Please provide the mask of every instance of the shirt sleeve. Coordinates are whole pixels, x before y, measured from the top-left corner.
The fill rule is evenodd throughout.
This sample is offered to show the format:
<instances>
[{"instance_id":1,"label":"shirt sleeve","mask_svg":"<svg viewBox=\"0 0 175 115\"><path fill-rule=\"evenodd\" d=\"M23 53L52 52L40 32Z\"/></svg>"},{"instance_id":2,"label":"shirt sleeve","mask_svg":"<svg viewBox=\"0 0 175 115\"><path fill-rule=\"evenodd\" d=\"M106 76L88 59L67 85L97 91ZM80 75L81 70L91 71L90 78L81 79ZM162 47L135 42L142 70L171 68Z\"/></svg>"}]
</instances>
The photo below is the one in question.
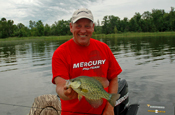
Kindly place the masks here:
<instances>
[{"instance_id":1,"label":"shirt sleeve","mask_svg":"<svg viewBox=\"0 0 175 115\"><path fill-rule=\"evenodd\" d=\"M109 81L110 80L118 76L122 71L122 70L119 64L113 54L110 48L107 46L108 51L109 55L109 65L107 77Z\"/></svg>"},{"instance_id":2,"label":"shirt sleeve","mask_svg":"<svg viewBox=\"0 0 175 115\"><path fill-rule=\"evenodd\" d=\"M64 78L65 79L69 79L68 68L69 67L66 60L66 53L65 52L60 50L61 49L57 49L54 53L52 59L52 72L53 76L52 79L52 83L55 84L55 83L54 79L59 76L60 77Z\"/></svg>"}]
</instances>

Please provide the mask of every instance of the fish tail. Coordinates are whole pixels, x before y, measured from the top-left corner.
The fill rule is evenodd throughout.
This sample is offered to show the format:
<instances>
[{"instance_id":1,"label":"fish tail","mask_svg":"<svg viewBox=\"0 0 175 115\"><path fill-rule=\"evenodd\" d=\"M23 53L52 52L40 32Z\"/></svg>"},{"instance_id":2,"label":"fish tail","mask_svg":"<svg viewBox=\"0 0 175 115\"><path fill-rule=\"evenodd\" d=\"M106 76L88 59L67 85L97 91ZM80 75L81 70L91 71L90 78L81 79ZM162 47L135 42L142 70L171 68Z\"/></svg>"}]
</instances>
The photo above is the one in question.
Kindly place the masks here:
<instances>
[{"instance_id":1,"label":"fish tail","mask_svg":"<svg viewBox=\"0 0 175 115\"><path fill-rule=\"evenodd\" d=\"M111 96L110 100L107 101L114 107L118 98L120 97L120 94L111 94Z\"/></svg>"}]
</instances>

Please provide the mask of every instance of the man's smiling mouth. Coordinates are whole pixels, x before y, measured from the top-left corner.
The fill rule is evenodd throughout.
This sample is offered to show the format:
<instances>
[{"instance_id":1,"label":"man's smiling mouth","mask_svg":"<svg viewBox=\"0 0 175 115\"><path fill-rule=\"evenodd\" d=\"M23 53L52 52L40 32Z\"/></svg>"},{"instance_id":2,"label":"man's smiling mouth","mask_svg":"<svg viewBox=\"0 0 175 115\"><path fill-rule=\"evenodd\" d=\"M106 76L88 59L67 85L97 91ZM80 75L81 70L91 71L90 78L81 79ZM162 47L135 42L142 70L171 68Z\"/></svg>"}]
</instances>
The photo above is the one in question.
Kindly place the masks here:
<instances>
[{"instance_id":1,"label":"man's smiling mouth","mask_svg":"<svg viewBox=\"0 0 175 115\"><path fill-rule=\"evenodd\" d=\"M86 37L86 35L78 35L81 37Z\"/></svg>"}]
</instances>

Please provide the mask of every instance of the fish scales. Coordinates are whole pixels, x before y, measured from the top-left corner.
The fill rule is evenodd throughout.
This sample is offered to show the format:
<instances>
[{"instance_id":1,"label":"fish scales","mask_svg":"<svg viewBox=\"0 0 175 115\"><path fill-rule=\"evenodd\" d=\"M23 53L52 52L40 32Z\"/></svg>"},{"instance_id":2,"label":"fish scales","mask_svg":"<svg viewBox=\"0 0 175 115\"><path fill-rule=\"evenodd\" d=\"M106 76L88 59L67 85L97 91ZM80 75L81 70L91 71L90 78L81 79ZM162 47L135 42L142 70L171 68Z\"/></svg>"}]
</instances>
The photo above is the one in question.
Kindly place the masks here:
<instances>
[{"instance_id":1,"label":"fish scales","mask_svg":"<svg viewBox=\"0 0 175 115\"><path fill-rule=\"evenodd\" d=\"M92 78L87 77L83 77L85 78L80 80L82 84L81 87L82 89L86 89L90 92L86 93L88 92L79 92L83 94L81 95L83 95L89 99L96 100L100 100L98 99L104 98L108 100L109 100L110 94L108 94L108 93L104 91L103 86L99 83L100 82L95 79L92 80Z\"/></svg>"},{"instance_id":2,"label":"fish scales","mask_svg":"<svg viewBox=\"0 0 175 115\"><path fill-rule=\"evenodd\" d=\"M106 87L110 84L107 83L109 83L106 78L97 77L93 78L95 77L81 76L78 77L73 79L68 80L66 84L67 84L67 86L72 88L72 89L78 93L78 97L80 101L82 96L84 96L89 103L90 105L91 103L92 107L96 108L100 106L103 102L102 98L106 99L114 108L115 104L115 101L121 96L118 94L110 94L104 90L104 87Z\"/></svg>"}]
</instances>

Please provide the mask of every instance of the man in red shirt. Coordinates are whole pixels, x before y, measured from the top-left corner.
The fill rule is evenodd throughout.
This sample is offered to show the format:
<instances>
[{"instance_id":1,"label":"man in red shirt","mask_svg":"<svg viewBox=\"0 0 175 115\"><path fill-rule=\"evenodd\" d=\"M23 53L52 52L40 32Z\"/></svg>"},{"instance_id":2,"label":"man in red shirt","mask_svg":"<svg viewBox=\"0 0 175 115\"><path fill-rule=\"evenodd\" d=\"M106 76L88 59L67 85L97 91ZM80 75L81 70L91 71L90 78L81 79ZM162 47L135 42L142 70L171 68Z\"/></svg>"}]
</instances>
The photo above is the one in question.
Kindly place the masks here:
<instances>
[{"instance_id":1,"label":"man in red shirt","mask_svg":"<svg viewBox=\"0 0 175 115\"><path fill-rule=\"evenodd\" d=\"M97 40L91 38L92 34L94 30L93 16L90 10L82 8L74 12L72 18L70 25L70 30L73 34L73 38L64 43L57 48L53 55L52 60L52 72L53 74L52 83L56 85L56 91L61 100L61 106L62 110L61 115L76 115L91 114L110 115L114 115L114 107L111 106L109 102L103 99L103 103L99 108L94 108L88 103L84 97L79 101L78 99L78 95L75 91L70 88L67 88L66 84L66 80L78 77L79 76L86 76L93 77L91 76L106 77L109 81L109 86L105 90L109 93L117 93L118 89L118 76L122 70L119 65L109 47L104 43Z\"/></svg>"}]
</instances>

